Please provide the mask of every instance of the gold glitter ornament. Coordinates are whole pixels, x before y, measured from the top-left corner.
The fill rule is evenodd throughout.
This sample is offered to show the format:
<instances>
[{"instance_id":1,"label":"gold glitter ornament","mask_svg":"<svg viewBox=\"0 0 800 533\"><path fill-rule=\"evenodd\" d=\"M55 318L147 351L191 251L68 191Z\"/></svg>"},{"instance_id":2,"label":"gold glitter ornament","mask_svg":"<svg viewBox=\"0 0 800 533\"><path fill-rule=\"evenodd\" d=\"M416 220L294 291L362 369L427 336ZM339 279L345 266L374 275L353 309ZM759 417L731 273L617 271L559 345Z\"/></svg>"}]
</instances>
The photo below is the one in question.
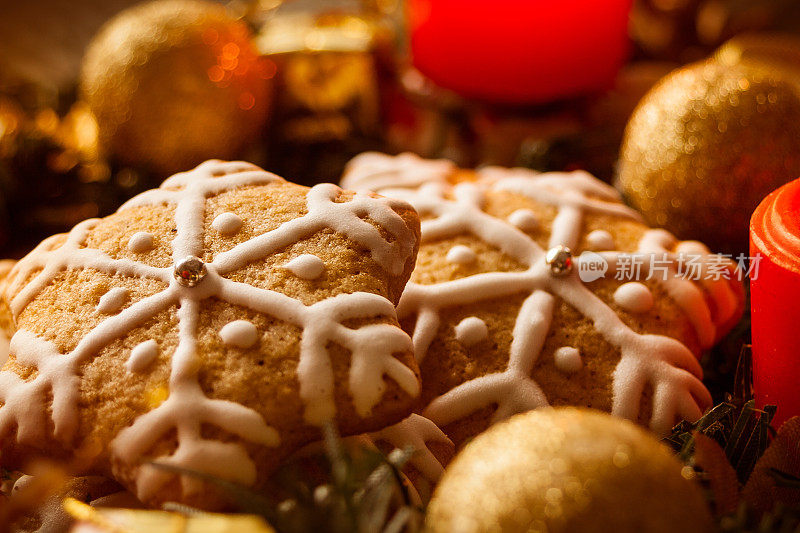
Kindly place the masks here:
<instances>
[{"instance_id":1,"label":"gold glitter ornament","mask_svg":"<svg viewBox=\"0 0 800 533\"><path fill-rule=\"evenodd\" d=\"M458 532L463 533L493 532L602 533L698 533L712 531L711 517L699 487L687 479L693 471L684 468L670 451L642 429L630 422L588 409L556 408L526 412L494 426L474 439L449 465L434 494L426 514L426 531L430 533Z\"/></svg>"},{"instance_id":2,"label":"gold glitter ornament","mask_svg":"<svg viewBox=\"0 0 800 533\"><path fill-rule=\"evenodd\" d=\"M165 175L194 165L209 158L231 159L236 157L258 135L266 120L270 96L270 81L275 69L259 57L250 39L249 31L243 23L230 17L221 5L198 0L158 0L128 8L108 22L94 38L84 57L81 75L81 93L97 119L101 146L127 164L147 167Z\"/></svg>"},{"instance_id":3,"label":"gold glitter ornament","mask_svg":"<svg viewBox=\"0 0 800 533\"><path fill-rule=\"evenodd\" d=\"M749 218L754 208L769 192L800 175L800 95L788 72L775 66L765 68L750 61L727 65L712 60L682 67L668 75L649 92L638 106L627 126L620 156L617 184L634 207L642 212L648 223L666 228L682 239L698 239L709 244L713 251L737 253L747 250Z\"/></svg>"}]
</instances>

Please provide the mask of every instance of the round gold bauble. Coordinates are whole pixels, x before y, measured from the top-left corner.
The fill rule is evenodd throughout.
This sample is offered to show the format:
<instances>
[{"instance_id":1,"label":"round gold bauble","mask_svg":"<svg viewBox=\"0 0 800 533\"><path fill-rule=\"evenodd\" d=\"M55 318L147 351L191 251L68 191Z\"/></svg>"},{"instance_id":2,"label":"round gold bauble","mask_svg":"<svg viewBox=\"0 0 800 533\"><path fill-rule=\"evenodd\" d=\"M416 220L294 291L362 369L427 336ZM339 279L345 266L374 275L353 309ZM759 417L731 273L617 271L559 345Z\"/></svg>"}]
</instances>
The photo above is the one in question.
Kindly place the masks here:
<instances>
[{"instance_id":1,"label":"round gold bauble","mask_svg":"<svg viewBox=\"0 0 800 533\"><path fill-rule=\"evenodd\" d=\"M235 157L258 136L266 120L270 96L270 79L275 71L259 58L250 38L250 32L243 23L230 17L221 5L198 0L159 0L128 8L108 22L93 39L84 57L81 75L81 93L97 119L101 146L127 164L146 167L157 172L167 174L193 166L209 158L231 159Z\"/></svg>"},{"instance_id":2,"label":"round gold bauble","mask_svg":"<svg viewBox=\"0 0 800 533\"><path fill-rule=\"evenodd\" d=\"M633 206L640 211L651 225L664 227L683 239L699 239L709 244L714 251L735 253L747 250L749 218L755 207L769 192L800 175L800 93L788 73L778 68L765 68L752 62L730 64L708 61L683 67L668 75L651 90L639 104L627 126L620 155L617 184Z\"/></svg>"},{"instance_id":3,"label":"round gold bauble","mask_svg":"<svg viewBox=\"0 0 800 533\"><path fill-rule=\"evenodd\" d=\"M642 429L632 423L593 410L574 408L554 408L523 413L495 426L473 439L447 468L431 500L426 517L426 531L433 533L457 532L462 533L496 532L599 533L697 533L711 531L711 517L699 487L681 474L687 471L670 451Z\"/></svg>"}]
</instances>

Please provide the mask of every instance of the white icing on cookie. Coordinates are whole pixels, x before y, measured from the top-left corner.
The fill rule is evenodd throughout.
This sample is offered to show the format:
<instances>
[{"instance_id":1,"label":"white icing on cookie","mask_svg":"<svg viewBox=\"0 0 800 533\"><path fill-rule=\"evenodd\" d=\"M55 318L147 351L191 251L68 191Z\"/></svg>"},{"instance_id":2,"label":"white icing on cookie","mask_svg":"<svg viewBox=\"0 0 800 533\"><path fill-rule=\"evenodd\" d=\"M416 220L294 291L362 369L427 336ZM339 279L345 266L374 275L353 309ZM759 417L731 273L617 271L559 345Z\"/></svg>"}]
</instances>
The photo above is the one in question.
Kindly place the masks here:
<instances>
[{"instance_id":1,"label":"white icing on cookie","mask_svg":"<svg viewBox=\"0 0 800 533\"><path fill-rule=\"evenodd\" d=\"M325 269L324 261L315 255L309 254L303 254L294 258L284 265L284 267L298 277L309 280L316 279L321 276Z\"/></svg>"},{"instance_id":2,"label":"white icing on cookie","mask_svg":"<svg viewBox=\"0 0 800 533\"><path fill-rule=\"evenodd\" d=\"M536 231L539 227L539 223L538 219L532 210L528 209L519 209L510 214L508 218L509 223L523 231L527 232Z\"/></svg>"},{"instance_id":3,"label":"white icing on cookie","mask_svg":"<svg viewBox=\"0 0 800 533\"><path fill-rule=\"evenodd\" d=\"M556 368L564 373L571 374L575 373L581 370L583 366L583 362L579 350L573 347L565 346L557 349L554 353L554 360Z\"/></svg>"},{"instance_id":4,"label":"white icing on cookie","mask_svg":"<svg viewBox=\"0 0 800 533\"><path fill-rule=\"evenodd\" d=\"M246 349L251 347L258 341L258 332L256 326L250 322L245 320L237 320L227 324L220 330L219 334L225 344L236 347Z\"/></svg>"},{"instance_id":5,"label":"white icing on cookie","mask_svg":"<svg viewBox=\"0 0 800 533\"><path fill-rule=\"evenodd\" d=\"M702 348L711 348L717 337L717 326L728 322L737 311L738 299L729 282L724 279L706 278L711 264L734 266L730 261L710 253L704 245L695 241L679 241L670 233L662 229L652 229L645 232L639 243L636 256L641 258L641 279L646 279L651 276L663 287L672 299L686 315L696 331ZM680 265L686 262L686 254L704 259L697 262L699 282L688 279L679 269ZM630 257L630 255L617 252L604 252L600 254L609 263L609 272L613 273L625 268L625 263L620 261L620 257ZM713 302L714 317L706 301L705 291Z\"/></svg>"},{"instance_id":6,"label":"white icing on cookie","mask_svg":"<svg viewBox=\"0 0 800 533\"><path fill-rule=\"evenodd\" d=\"M527 267L524 271L482 273L429 286L412 282L407 285L397 310L401 318L416 315L413 337L416 357L421 362L440 327L442 309L527 293L517 317L506 370L467 381L430 402L423 414L442 427L490 405L498 405L494 420L549 404L530 374L549 333L556 296L590 320L601 335L620 351L621 357L613 375L613 414L634 420L638 419L643 391L649 384L654 391L651 427L660 434L668 430L678 418L696 420L712 399L700 380L703 371L691 350L671 337L637 333L628 327L615 312L583 284L577 274L561 277L550 276L545 260L545 250L518 228L483 211L485 193L492 190L517 194L557 209L547 248L560 245L577 250L586 213L592 212L625 219L642 220L636 212L623 205L617 191L584 172L537 174L526 170L490 168L479 171L479 182L448 185L448 173L436 176L435 181L413 190L398 188L382 179L390 172L393 157L383 155L381 175L371 181L368 168L360 168L356 159L350 165L345 180L356 174L360 186L410 202L422 216L422 241L429 242L467 234L477 237ZM662 285L691 320L704 348L713 343L717 325L726 323L736 311L737 296L727 281L702 281L702 286L714 302L715 314L713 318L699 285L674 275L675 260L671 276ZM638 252L666 251L708 253L699 243L679 243L662 230L649 230L642 238ZM600 254L610 262L610 273L616 272L619 252Z\"/></svg>"},{"instance_id":7,"label":"white icing on cookie","mask_svg":"<svg viewBox=\"0 0 800 533\"><path fill-rule=\"evenodd\" d=\"M654 306L654 298L649 288L641 282L628 282L618 287L613 296L615 303L627 311L634 313L643 313L649 311Z\"/></svg>"},{"instance_id":8,"label":"white icing on cookie","mask_svg":"<svg viewBox=\"0 0 800 533\"><path fill-rule=\"evenodd\" d=\"M236 214L230 212L226 212L217 216L212 222L212 228L223 235L231 235L237 232L243 226L243 220Z\"/></svg>"},{"instance_id":9,"label":"white icing on cookie","mask_svg":"<svg viewBox=\"0 0 800 533\"><path fill-rule=\"evenodd\" d=\"M206 396L197 378L203 363L197 343L202 300L213 298L285 321L302 330L297 374L306 422L322 425L336 415L333 372L327 347L334 343L350 351L349 390L357 414L367 417L386 389L385 379L392 379L411 396L419 394L419 384L413 371L392 355L413 349L410 338L398 327L383 323L351 328L342 324L353 319L397 316L391 301L372 293L341 294L309 305L282 293L234 281L226 275L328 228L364 247L377 264L392 274L400 274L414 253L414 235L394 209L407 204L358 192L349 201L338 202L341 189L328 183L311 187L306 196L307 213L219 254L206 266L207 274L195 287L185 287L173 277L174 265L161 268L128 259L118 259L84 245L99 221L95 219L78 224L66 237L50 237L16 265L9 277L7 294L14 295L9 304L15 319L63 270L92 269L112 275L159 281L165 289L132 302L125 310L104 319L78 342L72 351L62 354L55 344L21 328L11 339L11 350L20 364L38 369L34 378L25 381L12 371L0 371L0 440L15 430L17 442L36 445L45 439L47 429L52 423L55 439L68 444L76 435L79 420L80 368L110 344L168 309L177 309L178 331L177 347L171 355L168 399L121 431L109 446L112 463L136 470L137 497L146 501L175 475L141 462L147 460L197 471L249 486L256 480L256 466L241 443L211 440L201 435L202 426L212 425L247 442L274 447L280 443L278 431L267 425L259 413L241 404ZM142 193L122 206L121 210L154 205L174 206L175 238L171 242L174 264L189 256L203 257L206 202L209 197L238 188L284 183L282 179L247 163L209 161L188 172L177 174L166 180L160 188ZM177 448L167 456L150 457L155 443L169 433L177 436ZM185 495L201 490L203 485L196 477L180 476ZM52 410L44 403L52 396Z\"/></svg>"},{"instance_id":10,"label":"white icing on cookie","mask_svg":"<svg viewBox=\"0 0 800 533\"><path fill-rule=\"evenodd\" d=\"M159 352L157 343L153 340L149 340L141 343L134 347L128 359L125 364L126 368L129 372L137 373L142 372L152 364L156 359Z\"/></svg>"},{"instance_id":11,"label":"white icing on cookie","mask_svg":"<svg viewBox=\"0 0 800 533\"><path fill-rule=\"evenodd\" d=\"M594 251L611 250L615 249L615 242L612 235L607 230L595 230L586 235L586 241L589 249Z\"/></svg>"},{"instance_id":12,"label":"white icing on cookie","mask_svg":"<svg viewBox=\"0 0 800 533\"><path fill-rule=\"evenodd\" d=\"M513 177L527 179L540 177L541 173L528 168L518 167L513 167L511 168L491 165L482 167L477 171L482 181L486 183L492 183L501 180Z\"/></svg>"},{"instance_id":13,"label":"white icing on cookie","mask_svg":"<svg viewBox=\"0 0 800 533\"><path fill-rule=\"evenodd\" d=\"M345 176L341 182L344 188L352 190L373 190L389 188L414 188L427 183L446 180L447 175L458 169L454 163L446 159L434 160L423 159L412 153L404 153L391 158L382 153L374 152L365 152L355 157L349 162L345 171Z\"/></svg>"},{"instance_id":14,"label":"white icing on cookie","mask_svg":"<svg viewBox=\"0 0 800 533\"><path fill-rule=\"evenodd\" d=\"M442 431L438 426L428 419L418 414L413 414L396 424L379 431L369 434L370 439L376 442L383 441L389 443L396 449L406 449L410 447L414 452L409 462L431 483L436 483L444 472L444 468L428 447L428 443L442 443L452 447L453 443Z\"/></svg>"},{"instance_id":15,"label":"white icing on cookie","mask_svg":"<svg viewBox=\"0 0 800 533\"><path fill-rule=\"evenodd\" d=\"M0 331L0 369L4 365L8 358L9 353L10 349L10 339L4 331Z\"/></svg>"},{"instance_id":16,"label":"white icing on cookie","mask_svg":"<svg viewBox=\"0 0 800 533\"><path fill-rule=\"evenodd\" d=\"M129 292L126 288L118 287L110 290L101 297L96 308L98 313L111 314L118 312L127 302L129 298Z\"/></svg>"},{"instance_id":17,"label":"white icing on cookie","mask_svg":"<svg viewBox=\"0 0 800 533\"><path fill-rule=\"evenodd\" d=\"M408 463L416 469L429 484L428 488L437 483L444 471L444 467L431 450L429 444L442 444L449 448L454 450L454 444L444 433L441 429L428 419L418 414L413 414L405 419L393 425L372 433L351 436L342 438L342 444L358 451L369 449L381 452L376 443L385 443L391 445L394 449L407 450L414 450ZM325 445L321 440L305 446L293 454L290 459L317 456L325 453ZM402 472L398 472L407 483L413 502L419 505L423 503L412 481L405 476Z\"/></svg>"},{"instance_id":18,"label":"white icing on cookie","mask_svg":"<svg viewBox=\"0 0 800 533\"><path fill-rule=\"evenodd\" d=\"M446 256L447 261L451 263L463 265L468 265L474 263L477 259L477 255L471 248L461 245L456 245L449 250Z\"/></svg>"},{"instance_id":19,"label":"white icing on cookie","mask_svg":"<svg viewBox=\"0 0 800 533\"><path fill-rule=\"evenodd\" d=\"M154 239L153 235L147 232L140 231L133 234L128 241L128 248L131 252L138 253L143 253L151 250L154 245Z\"/></svg>"},{"instance_id":20,"label":"white icing on cookie","mask_svg":"<svg viewBox=\"0 0 800 533\"><path fill-rule=\"evenodd\" d=\"M462 344L466 346L471 346L485 340L488 336L488 328L484 321L476 317L468 317L460 321L455 327L455 338Z\"/></svg>"}]
</instances>

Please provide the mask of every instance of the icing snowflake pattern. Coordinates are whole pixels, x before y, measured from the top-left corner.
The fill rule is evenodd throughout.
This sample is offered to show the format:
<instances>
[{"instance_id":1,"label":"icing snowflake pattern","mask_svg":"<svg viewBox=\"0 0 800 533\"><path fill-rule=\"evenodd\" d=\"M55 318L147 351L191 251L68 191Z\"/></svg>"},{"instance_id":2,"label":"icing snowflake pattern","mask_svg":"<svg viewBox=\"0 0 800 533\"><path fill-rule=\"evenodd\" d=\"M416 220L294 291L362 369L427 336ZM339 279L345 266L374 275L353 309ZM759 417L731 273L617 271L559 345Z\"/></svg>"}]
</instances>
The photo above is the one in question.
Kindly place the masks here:
<instances>
[{"instance_id":1,"label":"icing snowflake pattern","mask_svg":"<svg viewBox=\"0 0 800 533\"><path fill-rule=\"evenodd\" d=\"M56 236L45 241L15 267L9 287L10 306L15 318L61 272L68 269L92 269L111 274L158 280L168 285L166 289L131 303L127 308L104 319L68 353L60 354L54 344L21 328L11 340L11 352L20 364L38 369L36 377L26 382L10 371L0 371L0 436L16 428L18 442L30 444L44 437L47 422L46 396L51 394L55 438L69 444L75 437L78 421L79 367L112 342L168 308L177 307L178 345L171 357L168 397L154 409L138 417L111 442L111 456L130 466L138 463L161 437L174 429L179 446L171 455L156 458L157 462L216 475L244 484L254 483L257 469L241 444L208 440L200 435L203 424L212 424L248 442L274 447L280 444L279 434L255 411L237 403L206 397L198 381L199 359L197 341L201 302L211 297L262 313L302 328L297 374L306 422L317 425L335 417L333 374L327 344L336 343L351 351L349 387L356 412L365 417L382 396L386 377L394 380L411 396L419 393L416 375L391 354L412 349L410 338L398 327L387 324L372 324L353 329L342 324L351 318L397 317L392 302L376 294L359 292L339 295L308 305L276 291L263 289L228 279L225 275L328 228L364 246L378 264L392 274L400 274L413 253L413 234L393 208L401 203L359 192L347 201L335 201L342 190L331 184L316 185L306 193L307 213L217 255L206 267L205 277L194 287L185 286L173 275L174 266L188 256L202 257L206 198L242 187L283 183L282 179L247 163L209 161L189 172L175 174L158 188L131 199L120 210L149 205L173 205L177 231L171 245L174 265L163 269L128 259L116 259L83 244L99 220L93 219L77 225L60 246ZM143 465L136 474L137 495L144 500L171 478L171 473ZM184 494L198 489L198 482L182 475ZM367 217L392 236L389 243Z\"/></svg>"},{"instance_id":2,"label":"icing snowflake pattern","mask_svg":"<svg viewBox=\"0 0 800 533\"><path fill-rule=\"evenodd\" d=\"M412 451L408 464L414 467L430 485L435 485L444 473L445 468L430 448L429 444L438 443L449 449L454 449L454 444L437 425L430 420L418 414L414 413L397 423L375 432L346 437L341 440L344 444L376 451L380 451L378 443L388 444L393 450ZM296 458L305 457L325 453L324 443L320 441L305 446L292 456ZM413 483L403 473L399 472L407 482L407 486L416 504L422 503L419 493Z\"/></svg>"},{"instance_id":3,"label":"icing snowflake pattern","mask_svg":"<svg viewBox=\"0 0 800 533\"><path fill-rule=\"evenodd\" d=\"M428 442L441 443L453 448L453 443L435 423L418 414L413 414L398 423L368 435L369 439L375 442L383 441L400 450L411 449L413 452L409 462L431 483L436 483L444 473L444 468L428 446Z\"/></svg>"},{"instance_id":4,"label":"icing snowflake pattern","mask_svg":"<svg viewBox=\"0 0 800 533\"><path fill-rule=\"evenodd\" d=\"M640 414L640 402L647 385L652 387L654 404L650 425L657 433L665 433L678 417L695 421L702 413L702 406L710 404L711 397L701 381L702 370L693 352L674 338L633 332L606 303L585 286L575 271L569 276L553 276L545 262L545 251L512 220L502 220L482 211L486 191L508 191L557 208L548 247L565 246L575 251L580 241L584 214L591 212L640 221L639 214L623 205L616 190L584 172L538 174L524 169L486 168L478 172L480 180L452 185L446 179L455 166L441 161L427 161L405 153L397 163L399 170L391 175L392 157L369 152L352 160L342 181L344 187L368 189L412 203L422 218L422 243L469 234L495 247L526 267L523 271L482 273L441 283L426 285L409 282L398 305L399 317L417 316L412 336L417 360L422 361L440 326L440 309L523 293L528 294L517 315L506 370L466 381L433 400L422 413L441 427L496 403L493 422L519 412L549 405L543 391L530 376L550 329L557 297L588 318L607 341L620 351L621 358L613 374L612 413L635 421ZM701 289L692 282L679 278L676 269L678 258L674 253L670 277L663 283L668 293L688 316L704 349L715 341L716 329ZM664 230L648 230L640 242L639 252L663 252L676 245L678 253L710 253L700 243L680 243ZM733 316L737 308L737 297L725 282L704 281L721 324ZM619 253L602 253L614 271ZM427 180L422 184L414 177L413 164Z\"/></svg>"}]
</instances>

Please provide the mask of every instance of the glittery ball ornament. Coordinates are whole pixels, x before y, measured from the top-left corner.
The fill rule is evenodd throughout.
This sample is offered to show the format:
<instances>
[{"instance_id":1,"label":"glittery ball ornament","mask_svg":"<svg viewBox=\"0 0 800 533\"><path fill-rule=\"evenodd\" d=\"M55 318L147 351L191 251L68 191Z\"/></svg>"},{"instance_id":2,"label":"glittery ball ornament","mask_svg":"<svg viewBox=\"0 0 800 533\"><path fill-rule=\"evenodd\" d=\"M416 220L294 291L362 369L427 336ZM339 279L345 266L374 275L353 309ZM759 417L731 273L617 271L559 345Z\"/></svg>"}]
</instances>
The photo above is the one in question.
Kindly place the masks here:
<instances>
[{"instance_id":1,"label":"glittery ball ornament","mask_svg":"<svg viewBox=\"0 0 800 533\"><path fill-rule=\"evenodd\" d=\"M693 471L683 467L670 451L642 429L630 422L588 409L556 408L526 412L494 426L474 439L449 465L434 494L426 516L426 531L431 533L448 532L473 533L490 531L500 533L533 532L629 533L711 532L711 517L699 487L687 479Z\"/></svg>"},{"instance_id":2,"label":"glittery ball ornament","mask_svg":"<svg viewBox=\"0 0 800 533\"><path fill-rule=\"evenodd\" d=\"M259 58L245 24L230 17L223 6L198 0L158 0L129 8L110 20L97 34L88 48L83 61L81 76L81 92L97 119L101 146L125 163L146 168L165 175L194 165L209 158L231 159L237 156L258 134L266 121L270 96L270 79L274 73L267 62Z\"/></svg>"},{"instance_id":3,"label":"glittery ball ornament","mask_svg":"<svg viewBox=\"0 0 800 533\"><path fill-rule=\"evenodd\" d=\"M787 70L748 61L731 64L708 60L681 68L668 75L645 96L628 123L621 151L617 184L633 206L640 211L651 225L664 227L683 239L698 239L709 244L713 251L737 253L747 250L749 217L756 206L769 192L800 175L800 93Z\"/></svg>"}]
</instances>

